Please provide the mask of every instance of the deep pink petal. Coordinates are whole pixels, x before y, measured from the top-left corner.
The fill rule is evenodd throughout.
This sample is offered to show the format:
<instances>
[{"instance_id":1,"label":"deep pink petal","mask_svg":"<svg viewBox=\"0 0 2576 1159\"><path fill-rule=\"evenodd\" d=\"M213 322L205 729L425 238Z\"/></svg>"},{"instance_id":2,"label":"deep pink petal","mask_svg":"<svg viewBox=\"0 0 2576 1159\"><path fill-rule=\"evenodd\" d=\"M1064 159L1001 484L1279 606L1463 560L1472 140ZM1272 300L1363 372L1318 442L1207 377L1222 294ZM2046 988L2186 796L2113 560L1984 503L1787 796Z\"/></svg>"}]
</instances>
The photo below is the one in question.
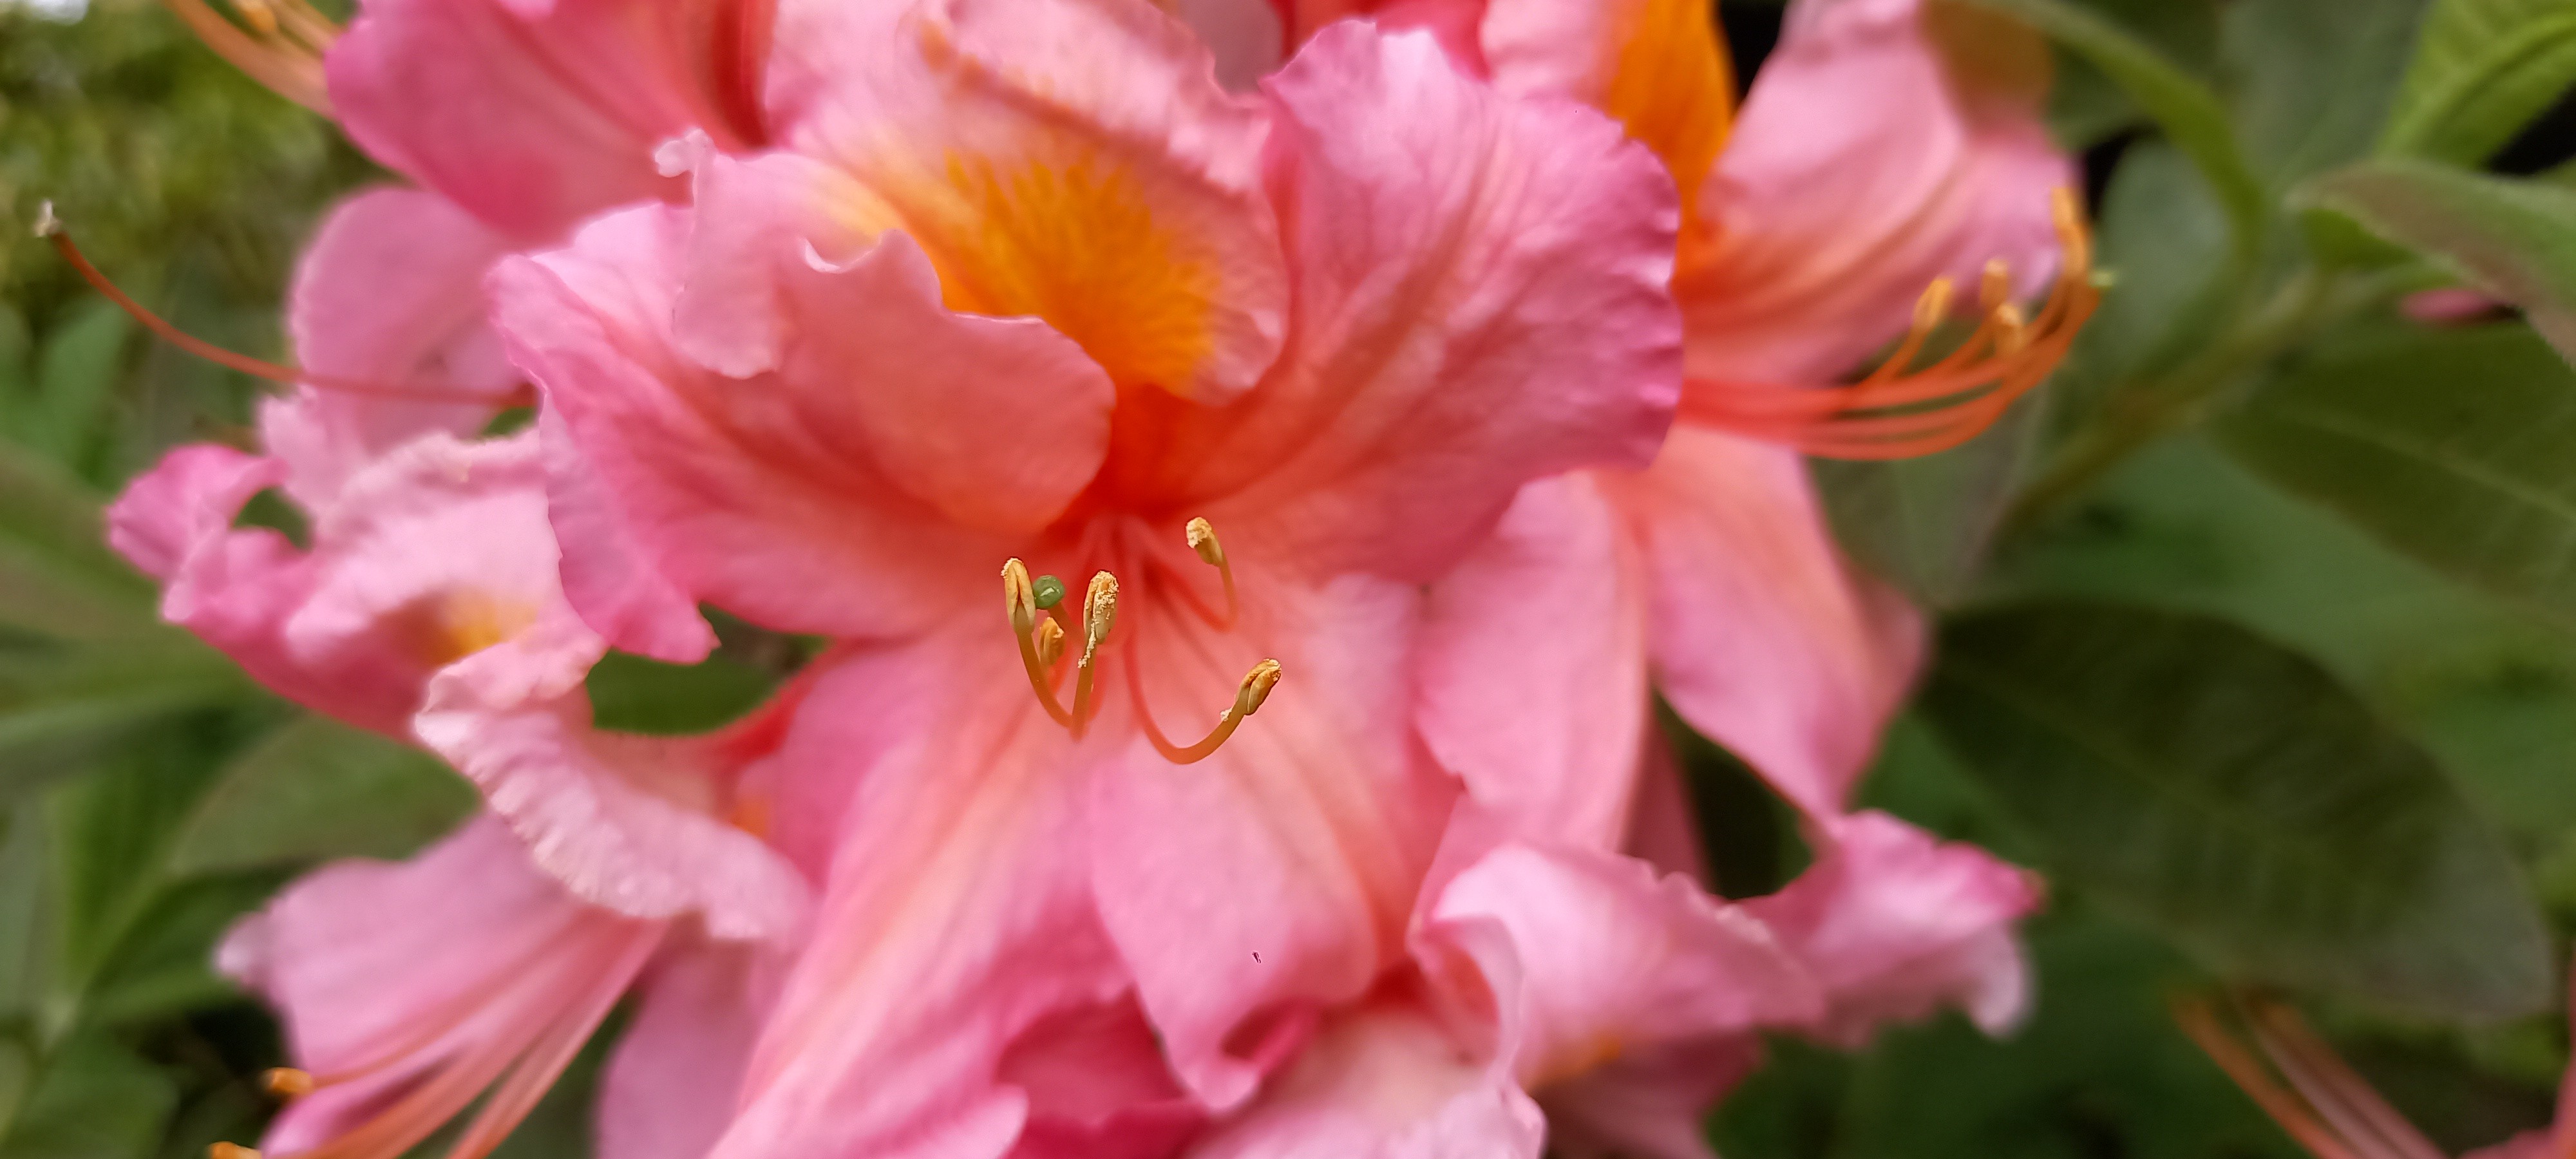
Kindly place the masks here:
<instances>
[{"instance_id":1,"label":"deep pink petal","mask_svg":"<svg viewBox=\"0 0 2576 1159\"><path fill-rule=\"evenodd\" d=\"M1643 544L1652 591L1650 645L1659 688L1682 718L1746 760L1788 799L1817 818L1839 814L1915 671L1922 647L1919 619L1898 594L1850 568L1830 539L1801 461L1793 452L1686 425L1678 427L1651 471L1612 479L1614 491Z\"/></svg>"},{"instance_id":2,"label":"deep pink petal","mask_svg":"<svg viewBox=\"0 0 2576 1159\"><path fill-rule=\"evenodd\" d=\"M1818 1036L1846 1047L1864 1044L1882 1021L1918 1019L1943 1006L1956 1005L1991 1033L2017 1022L2028 1002L2028 969L2011 926L2037 908L2040 897L2035 878L1971 845L1946 842L1873 810L1838 819L1821 831L1818 861L1779 893L1747 904L1824 983L1830 1005Z\"/></svg>"},{"instance_id":3,"label":"deep pink petal","mask_svg":"<svg viewBox=\"0 0 2576 1159\"><path fill-rule=\"evenodd\" d=\"M483 274L510 247L508 240L436 193L380 187L351 196L331 212L299 261L287 321L299 365L317 374L377 384L453 391L468 401L458 404L395 400L307 387L262 409L263 440L269 451L295 468L286 488L299 503L316 510L328 504L340 485L373 457L430 430L468 436L483 425L519 380L484 321Z\"/></svg>"},{"instance_id":4,"label":"deep pink petal","mask_svg":"<svg viewBox=\"0 0 2576 1159\"><path fill-rule=\"evenodd\" d=\"M332 106L345 128L372 156L459 204L523 245L548 242L582 218L615 205L677 194L680 186L655 171L654 146L691 128L719 126L693 71L689 5L643 0L564 0L521 12L501 0L370 0L325 58Z\"/></svg>"},{"instance_id":5,"label":"deep pink petal","mask_svg":"<svg viewBox=\"0 0 2576 1159\"><path fill-rule=\"evenodd\" d=\"M1111 1003L1061 1012L1030 1028L1000 1061L999 1078L1027 1093L1028 1123L1010 1159L1158 1159L1175 1154L1207 1122L1208 1114L1177 1085L1142 1009L1130 998Z\"/></svg>"},{"instance_id":6,"label":"deep pink petal","mask_svg":"<svg viewBox=\"0 0 2576 1159\"><path fill-rule=\"evenodd\" d=\"M284 480L285 464L216 444L192 444L173 449L154 468L135 479L107 513L109 544L147 575L169 582L178 579L191 556L227 534L242 506L255 494Z\"/></svg>"},{"instance_id":7,"label":"deep pink petal","mask_svg":"<svg viewBox=\"0 0 2576 1159\"><path fill-rule=\"evenodd\" d=\"M1647 710L1644 600L1630 543L1615 511L1591 477L1571 474L1527 485L1491 536L1432 589L1422 643L1419 726L1441 765L1465 779L1470 795L1524 839L1615 850L1627 828Z\"/></svg>"},{"instance_id":8,"label":"deep pink petal","mask_svg":"<svg viewBox=\"0 0 2576 1159\"><path fill-rule=\"evenodd\" d=\"M1756 79L1699 207L1722 240L1707 260L1685 270L1673 287L1688 320L1691 376L1826 382L1905 329L1915 300L1934 277L1947 275L1972 288L1985 262L2003 258L2023 296L2044 284L2058 264L2050 192L2074 181L2072 165L2050 142L2040 118L2047 50L2024 30L2014 48L2036 54L2037 81L1944 50L1932 26L1938 10L1921 0L1798 0L1789 13L1781 40ZM1987 53L2005 46L1997 36L1976 37Z\"/></svg>"},{"instance_id":9,"label":"deep pink petal","mask_svg":"<svg viewBox=\"0 0 2576 1159\"><path fill-rule=\"evenodd\" d=\"M818 907L812 934L756 1050L741 1111L711 1154L716 1159L798 1154L994 1157L1007 1153L1029 1116L1030 1096L998 1078L1001 1059L1020 1036L1051 1013L1115 1001L1129 987L1092 909L1078 796L1080 780L1065 734L1039 713L1007 647L992 647L997 631L984 624L902 647L854 651L816 682L778 759L853 785L834 874Z\"/></svg>"},{"instance_id":10,"label":"deep pink petal","mask_svg":"<svg viewBox=\"0 0 2576 1159\"><path fill-rule=\"evenodd\" d=\"M1131 399L1119 417L1165 454L1122 442L1112 457L1147 475L1120 484L1205 508L1221 527L1274 541L1266 549L1327 574L1352 567L1427 582L1471 546L1527 480L1590 463L1643 463L1661 437L1676 396L1676 319L1666 292L1676 219L1670 185L1649 153L1622 140L1616 124L1569 102L1511 101L1459 75L1427 34L1383 34L1357 21L1328 28L1265 86L1276 112L1270 174L1297 280L1296 327L1278 367L1242 405L1212 412Z\"/></svg>"},{"instance_id":11,"label":"deep pink petal","mask_svg":"<svg viewBox=\"0 0 2576 1159\"><path fill-rule=\"evenodd\" d=\"M642 999L606 1067L593 1117L600 1159L701 1159L728 1123L765 1005L756 980L761 966L748 946L674 942L641 983Z\"/></svg>"},{"instance_id":12,"label":"deep pink petal","mask_svg":"<svg viewBox=\"0 0 2576 1159\"><path fill-rule=\"evenodd\" d=\"M1352 575L1316 591L1240 558L1234 563L1246 594L1243 622L1232 633L1211 632L1163 602L1121 614L1126 643L1112 665L1141 664L1153 716L1176 743L1195 742L1259 658L1279 659L1286 674L1266 702L1212 757L1177 767L1137 739L1095 772L1089 806L1098 906L1183 1081L1219 1108L1237 1102L1314 1009L1353 1000L1404 956L1403 931L1456 790L1424 760L1411 730L1404 658L1414 635L1418 596L1394 583ZM1098 726L1105 732L1127 726L1121 695Z\"/></svg>"}]
</instances>

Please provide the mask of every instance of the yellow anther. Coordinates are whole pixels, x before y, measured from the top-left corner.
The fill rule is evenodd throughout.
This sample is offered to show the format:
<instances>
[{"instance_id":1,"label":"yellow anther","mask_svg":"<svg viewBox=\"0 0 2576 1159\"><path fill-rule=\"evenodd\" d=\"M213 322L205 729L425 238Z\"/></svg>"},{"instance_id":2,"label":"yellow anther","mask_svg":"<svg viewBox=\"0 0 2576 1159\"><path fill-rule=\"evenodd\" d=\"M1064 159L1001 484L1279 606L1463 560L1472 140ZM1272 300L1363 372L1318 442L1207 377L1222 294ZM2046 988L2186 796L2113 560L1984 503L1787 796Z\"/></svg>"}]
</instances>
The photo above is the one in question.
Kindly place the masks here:
<instances>
[{"instance_id":1,"label":"yellow anther","mask_svg":"<svg viewBox=\"0 0 2576 1159\"><path fill-rule=\"evenodd\" d=\"M1190 519L1185 528L1185 539L1188 546L1204 562L1211 566L1222 568L1227 565L1227 559L1210 522L1202 516Z\"/></svg>"},{"instance_id":2,"label":"yellow anther","mask_svg":"<svg viewBox=\"0 0 2576 1159\"><path fill-rule=\"evenodd\" d=\"M1039 621L1035 635L1035 643L1039 664L1051 669L1063 655L1064 645L1064 630L1053 618Z\"/></svg>"},{"instance_id":3,"label":"yellow anther","mask_svg":"<svg viewBox=\"0 0 2576 1159\"><path fill-rule=\"evenodd\" d=\"M39 239L51 238L62 232L62 223L55 213L53 203L49 199L39 202L37 215L32 228L32 236Z\"/></svg>"},{"instance_id":4,"label":"yellow anther","mask_svg":"<svg viewBox=\"0 0 2576 1159\"><path fill-rule=\"evenodd\" d=\"M2018 353L2028 344L2029 338L2026 319L2017 305L2007 303L1994 311L1993 318L1996 326L1995 345L1997 357L2008 357Z\"/></svg>"},{"instance_id":5,"label":"yellow anther","mask_svg":"<svg viewBox=\"0 0 2576 1159\"><path fill-rule=\"evenodd\" d=\"M234 0L233 6L247 24L263 35L275 35L278 30L278 16L264 0Z\"/></svg>"},{"instance_id":6,"label":"yellow anther","mask_svg":"<svg viewBox=\"0 0 2576 1159\"><path fill-rule=\"evenodd\" d=\"M228 1142L219 1142L209 1144L207 1152L208 1159L262 1159L262 1153L257 1150Z\"/></svg>"},{"instance_id":7,"label":"yellow anther","mask_svg":"<svg viewBox=\"0 0 2576 1159\"><path fill-rule=\"evenodd\" d=\"M1090 665L1099 646L1106 641L1114 627L1118 609L1118 582L1110 572L1102 571L1094 573L1087 588L1084 607L1085 647L1081 663Z\"/></svg>"},{"instance_id":8,"label":"yellow anther","mask_svg":"<svg viewBox=\"0 0 2576 1159\"><path fill-rule=\"evenodd\" d=\"M2011 281L2009 264L2003 258L1993 258L1984 265L1980 281L1979 298L1980 314L1989 314L2009 300Z\"/></svg>"},{"instance_id":9,"label":"yellow anther","mask_svg":"<svg viewBox=\"0 0 2576 1159\"><path fill-rule=\"evenodd\" d=\"M1947 276L1935 278L1926 288L1916 303L1911 324L1912 330L1919 334L1927 333L1938 326L1948 316L1955 293L1955 285Z\"/></svg>"},{"instance_id":10,"label":"yellow anther","mask_svg":"<svg viewBox=\"0 0 2576 1159\"><path fill-rule=\"evenodd\" d=\"M1247 717L1257 712L1282 676L1282 666L1274 659L1264 659L1246 674L1238 690L1236 709L1239 714Z\"/></svg>"},{"instance_id":11,"label":"yellow anther","mask_svg":"<svg viewBox=\"0 0 2576 1159\"><path fill-rule=\"evenodd\" d=\"M309 1072L294 1068L280 1067L267 1070L261 1077L262 1088L270 1095L283 1099L293 1099L309 1094L316 1088L315 1080Z\"/></svg>"},{"instance_id":12,"label":"yellow anther","mask_svg":"<svg viewBox=\"0 0 2576 1159\"><path fill-rule=\"evenodd\" d=\"M1024 635L1032 630L1037 618L1037 604L1033 584L1025 564L1016 556L1006 561L1001 573L1005 589L1007 613L1015 631Z\"/></svg>"},{"instance_id":13,"label":"yellow anther","mask_svg":"<svg viewBox=\"0 0 2576 1159\"><path fill-rule=\"evenodd\" d=\"M1233 735L1244 719L1257 712L1281 677L1283 667L1274 659L1264 659L1255 665L1240 682L1234 704L1223 713L1214 728L1201 740L1187 747L1175 746L1164 736L1148 714L1140 713L1144 731L1149 741L1163 757L1176 764L1191 764L1212 755Z\"/></svg>"}]
</instances>

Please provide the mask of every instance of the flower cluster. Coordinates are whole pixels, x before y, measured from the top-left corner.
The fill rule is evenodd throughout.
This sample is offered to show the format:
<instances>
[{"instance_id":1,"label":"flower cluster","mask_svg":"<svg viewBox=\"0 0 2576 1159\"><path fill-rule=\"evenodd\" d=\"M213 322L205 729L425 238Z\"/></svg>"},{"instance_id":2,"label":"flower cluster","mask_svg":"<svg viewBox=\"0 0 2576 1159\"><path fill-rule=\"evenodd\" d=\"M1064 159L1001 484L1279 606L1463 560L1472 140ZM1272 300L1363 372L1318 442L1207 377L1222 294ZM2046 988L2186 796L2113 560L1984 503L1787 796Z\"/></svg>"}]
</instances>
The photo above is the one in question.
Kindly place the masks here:
<instances>
[{"instance_id":1,"label":"flower cluster","mask_svg":"<svg viewBox=\"0 0 2576 1159\"><path fill-rule=\"evenodd\" d=\"M608 1158L1705 1155L1697 1120L1778 1031L1845 1043L1948 1004L2000 1029L2027 1001L2012 923L2038 900L2025 873L1851 804L1855 780L1920 658L1916 615L1832 548L1798 456L1918 454L1966 439L2045 375L2093 305L2084 231L2035 115L2047 56L2025 31L1940 0L1801 0L1739 114L1723 45L1693 0L372 0L345 31L288 2L188 14L244 68L331 115L409 185L354 196L313 240L291 302L298 387L263 405L259 449L182 447L116 504L114 543L166 586L164 610L287 697L436 752L483 791L484 814L412 861L325 866L230 935L221 965L283 1012L294 1056L269 1154L392 1159L469 1113L450 1154L474 1159L507 1134L620 1001L636 1003L604 1078L597 1141ZM685 664L717 645L704 608L821 643L768 704L715 734L656 738L595 728L584 677L611 649ZM1801 815L1815 863L1782 892L1738 904L1711 894L1681 781L1654 725L1657 701L1746 759ZM302 541L237 521L246 501L274 488L308 517ZM497 435L494 416L534 401L534 422Z\"/></svg>"}]
</instances>

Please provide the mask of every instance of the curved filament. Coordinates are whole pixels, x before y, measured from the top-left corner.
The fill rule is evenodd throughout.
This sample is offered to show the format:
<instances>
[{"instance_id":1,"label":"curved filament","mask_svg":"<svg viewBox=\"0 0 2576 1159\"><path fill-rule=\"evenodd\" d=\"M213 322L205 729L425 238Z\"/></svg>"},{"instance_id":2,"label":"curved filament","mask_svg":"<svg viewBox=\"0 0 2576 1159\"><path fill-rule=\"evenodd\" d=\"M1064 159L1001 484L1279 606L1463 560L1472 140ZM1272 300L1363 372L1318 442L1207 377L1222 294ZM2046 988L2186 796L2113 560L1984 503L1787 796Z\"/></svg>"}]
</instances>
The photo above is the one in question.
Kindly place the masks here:
<instances>
[{"instance_id":1,"label":"curved filament","mask_svg":"<svg viewBox=\"0 0 2576 1159\"><path fill-rule=\"evenodd\" d=\"M228 20L200 0L164 0L164 4L208 47L244 73L283 97L328 116L331 111L325 89L322 56L342 29L302 0L235 0L233 7L240 20Z\"/></svg>"},{"instance_id":2,"label":"curved filament","mask_svg":"<svg viewBox=\"0 0 2576 1159\"><path fill-rule=\"evenodd\" d=\"M1829 387L1755 383L1695 383L1681 409L1687 418L1824 457L1869 460L1904 458L1945 450L1975 437L2054 370L2100 302L2091 262L2091 241L2071 192L2061 188L2052 194L2052 213L2061 249L2061 270L2046 300L2029 316L2007 299L2010 279L2000 263L1990 263L1980 283L1978 325L1954 350L1928 365L1915 365L1949 311L1954 289L1946 278L1934 281L1918 302L1913 324L1890 356L1859 382Z\"/></svg>"},{"instance_id":3,"label":"curved filament","mask_svg":"<svg viewBox=\"0 0 2576 1159\"><path fill-rule=\"evenodd\" d=\"M2317 1159L2443 1159L2443 1153L2392 1107L2283 1004L2255 998L2246 1004L2243 1018L2259 1055L2229 1030L2207 1000L2184 998L2175 1000L2172 1011L2178 1024L2245 1093Z\"/></svg>"}]
</instances>

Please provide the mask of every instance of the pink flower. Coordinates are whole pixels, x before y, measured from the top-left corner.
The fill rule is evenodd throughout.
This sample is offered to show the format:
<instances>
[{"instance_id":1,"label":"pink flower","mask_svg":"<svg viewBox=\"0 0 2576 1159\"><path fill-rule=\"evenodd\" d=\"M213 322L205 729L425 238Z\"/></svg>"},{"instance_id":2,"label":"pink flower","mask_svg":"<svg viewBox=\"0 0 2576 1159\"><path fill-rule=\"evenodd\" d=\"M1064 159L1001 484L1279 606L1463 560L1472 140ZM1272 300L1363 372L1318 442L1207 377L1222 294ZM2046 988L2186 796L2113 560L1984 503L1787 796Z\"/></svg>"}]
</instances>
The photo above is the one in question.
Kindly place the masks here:
<instances>
[{"instance_id":1,"label":"pink flower","mask_svg":"<svg viewBox=\"0 0 2576 1159\"><path fill-rule=\"evenodd\" d=\"M1422 595L1529 479L1592 463L1643 464L1662 433L1677 373L1668 182L1608 121L1563 101L1508 101L1456 74L1430 39L1346 26L1326 32L1252 97L1219 89L1204 48L1148 7L1095 0L965 3L796 9L783 14L770 94L794 125L777 154L700 161L695 210L635 209L587 225L568 249L502 266L497 323L602 486L555 505L568 559L632 554L676 591L576 602L624 648L657 652L703 599L767 626L846 640L791 727L781 757L848 783L849 804L792 820L830 833L836 857L814 931L752 1061L741 1114L714 1153L999 1154L1032 1135L1035 1095L997 1076L1065 1011L1136 1006L1160 1039L1179 1090L1215 1109L1238 1105L1317 1022L1408 959L1408 922L1455 792L1413 735L1411 663ZM1076 577L1057 602L1031 571Z\"/></svg>"}]
</instances>

